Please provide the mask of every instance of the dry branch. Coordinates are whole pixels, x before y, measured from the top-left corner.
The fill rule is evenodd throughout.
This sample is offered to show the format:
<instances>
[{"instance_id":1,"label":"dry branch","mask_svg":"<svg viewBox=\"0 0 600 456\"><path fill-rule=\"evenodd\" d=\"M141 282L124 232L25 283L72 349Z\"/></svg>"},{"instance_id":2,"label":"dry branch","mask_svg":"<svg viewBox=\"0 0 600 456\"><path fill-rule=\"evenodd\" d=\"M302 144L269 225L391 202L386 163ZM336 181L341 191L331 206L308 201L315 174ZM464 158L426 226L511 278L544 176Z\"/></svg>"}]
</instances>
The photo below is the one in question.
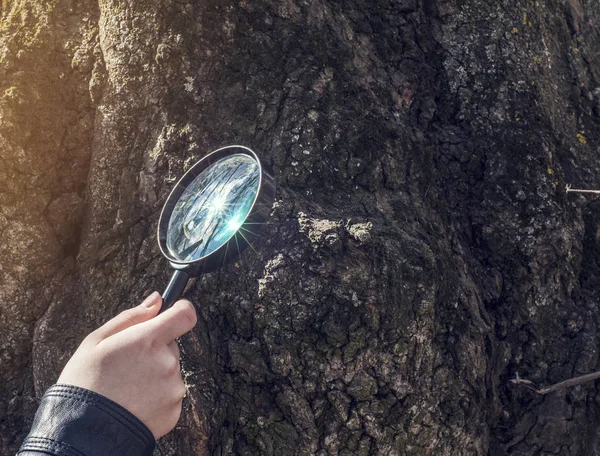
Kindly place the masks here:
<instances>
[{"instance_id":1,"label":"dry branch","mask_svg":"<svg viewBox=\"0 0 600 456\"><path fill-rule=\"evenodd\" d=\"M523 386L535 392L540 395L544 395L552 392L586 383L600 378L600 372L594 372L596 373L587 374L582 376L569 379L541 389L536 388L534 383L528 380L519 378L517 374L517 379L510 380L510 383L519 386Z\"/></svg>"}]
</instances>

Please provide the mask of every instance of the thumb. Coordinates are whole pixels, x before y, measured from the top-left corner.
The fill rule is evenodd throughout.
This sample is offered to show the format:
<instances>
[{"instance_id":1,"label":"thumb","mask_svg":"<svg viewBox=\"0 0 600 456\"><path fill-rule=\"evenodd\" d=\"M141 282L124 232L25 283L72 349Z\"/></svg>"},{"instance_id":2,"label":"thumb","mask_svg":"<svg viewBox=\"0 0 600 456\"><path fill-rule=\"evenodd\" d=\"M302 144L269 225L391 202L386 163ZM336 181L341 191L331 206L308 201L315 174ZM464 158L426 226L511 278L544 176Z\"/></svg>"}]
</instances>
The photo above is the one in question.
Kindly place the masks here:
<instances>
[{"instance_id":1,"label":"thumb","mask_svg":"<svg viewBox=\"0 0 600 456\"><path fill-rule=\"evenodd\" d=\"M167 344L191 330L196 325L197 319L196 311L192 303L185 299L181 299L172 306L152 320L142 325L147 333L152 335L154 339Z\"/></svg>"},{"instance_id":2,"label":"thumb","mask_svg":"<svg viewBox=\"0 0 600 456\"><path fill-rule=\"evenodd\" d=\"M90 338L98 342L107 338L137 324L150 320L158 314L162 303L162 298L159 293L155 291L149 296L138 306L125 310L110 320L90 334Z\"/></svg>"}]
</instances>

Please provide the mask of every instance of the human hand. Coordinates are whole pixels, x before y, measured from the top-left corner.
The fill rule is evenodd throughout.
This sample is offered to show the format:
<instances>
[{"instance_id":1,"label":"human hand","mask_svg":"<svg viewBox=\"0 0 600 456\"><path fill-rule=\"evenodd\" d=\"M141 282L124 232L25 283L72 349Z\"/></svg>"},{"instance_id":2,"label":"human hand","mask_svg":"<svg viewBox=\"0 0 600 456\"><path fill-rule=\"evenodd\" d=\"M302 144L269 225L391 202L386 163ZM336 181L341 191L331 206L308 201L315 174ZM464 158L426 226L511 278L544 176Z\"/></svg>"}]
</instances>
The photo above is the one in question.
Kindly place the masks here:
<instances>
[{"instance_id":1,"label":"human hand","mask_svg":"<svg viewBox=\"0 0 600 456\"><path fill-rule=\"evenodd\" d=\"M179 361L179 350L175 339L193 328L197 320L195 309L189 301L181 300L158 316L163 298L155 291L138 306L124 311L87 336L63 369L57 382L78 386L99 393L124 407L142 421L158 439L174 428L181 414L182 402L186 389L182 379Z\"/></svg>"}]
</instances>

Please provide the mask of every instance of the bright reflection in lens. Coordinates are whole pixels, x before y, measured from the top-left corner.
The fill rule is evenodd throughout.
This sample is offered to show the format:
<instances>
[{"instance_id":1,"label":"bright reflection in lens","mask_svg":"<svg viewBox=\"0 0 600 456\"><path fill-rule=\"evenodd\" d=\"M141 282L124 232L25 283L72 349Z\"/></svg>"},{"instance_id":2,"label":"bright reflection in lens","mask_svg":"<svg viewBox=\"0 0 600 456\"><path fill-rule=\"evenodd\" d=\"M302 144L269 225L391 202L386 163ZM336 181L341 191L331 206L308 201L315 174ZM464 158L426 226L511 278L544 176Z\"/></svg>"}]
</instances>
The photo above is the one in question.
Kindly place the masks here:
<instances>
[{"instance_id":1,"label":"bright reflection in lens","mask_svg":"<svg viewBox=\"0 0 600 456\"><path fill-rule=\"evenodd\" d=\"M257 194L260 177L260 169L258 163L250 156L243 154L235 154L219 160L200 173L187 187L176 204L169 221L167 233L167 247L175 259L182 261L195 261L215 251L225 244L240 228L248 215Z\"/></svg>"},{"instance_id":2,"label":"bright reflection in lens","mask_svg":"<svg viewBox=\"0 0 600 456\"><path fill-rule=\"evenodd\" d=\"M227 225L228 229L233 232L236 231L242 226L243 222L244 221L239 218L234 218L230 220Z\"/></svg>"},{"instance_id":3,"label":"bright reflection in lens","mask_svg":"<svg viewBox=\"0 0 600 456\"><path fill-rule=\"evenodd\" d=\"M212 210L216 213L222 213L224 210L226 206L227 202L227 195L223 194L224 195L218 195L214 200Z\"/></svg>"}]
</instances>

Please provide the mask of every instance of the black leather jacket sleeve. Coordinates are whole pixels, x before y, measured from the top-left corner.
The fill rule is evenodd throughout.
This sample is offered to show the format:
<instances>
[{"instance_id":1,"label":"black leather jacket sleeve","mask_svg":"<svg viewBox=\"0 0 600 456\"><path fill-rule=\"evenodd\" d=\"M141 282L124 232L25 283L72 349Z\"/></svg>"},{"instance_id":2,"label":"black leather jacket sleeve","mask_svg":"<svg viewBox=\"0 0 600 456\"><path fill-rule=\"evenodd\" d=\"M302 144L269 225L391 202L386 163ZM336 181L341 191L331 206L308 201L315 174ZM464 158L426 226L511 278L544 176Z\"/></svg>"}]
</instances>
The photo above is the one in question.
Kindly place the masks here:
<instances>
[{"instance_id":1,"label":"black leather jacket sleeve","mask_svg":"<svg viewBox=\"0 0 600 456\"><path fill-rule=\"evenodd\" d=\"M31 431L24 441L17 456L38 456L43 455L66 456L151 456L156 443L153 434L139 419L117 403L97 393L75 386L56 383L45 392L35 416Z\"/></svg>"}]
</instances>

